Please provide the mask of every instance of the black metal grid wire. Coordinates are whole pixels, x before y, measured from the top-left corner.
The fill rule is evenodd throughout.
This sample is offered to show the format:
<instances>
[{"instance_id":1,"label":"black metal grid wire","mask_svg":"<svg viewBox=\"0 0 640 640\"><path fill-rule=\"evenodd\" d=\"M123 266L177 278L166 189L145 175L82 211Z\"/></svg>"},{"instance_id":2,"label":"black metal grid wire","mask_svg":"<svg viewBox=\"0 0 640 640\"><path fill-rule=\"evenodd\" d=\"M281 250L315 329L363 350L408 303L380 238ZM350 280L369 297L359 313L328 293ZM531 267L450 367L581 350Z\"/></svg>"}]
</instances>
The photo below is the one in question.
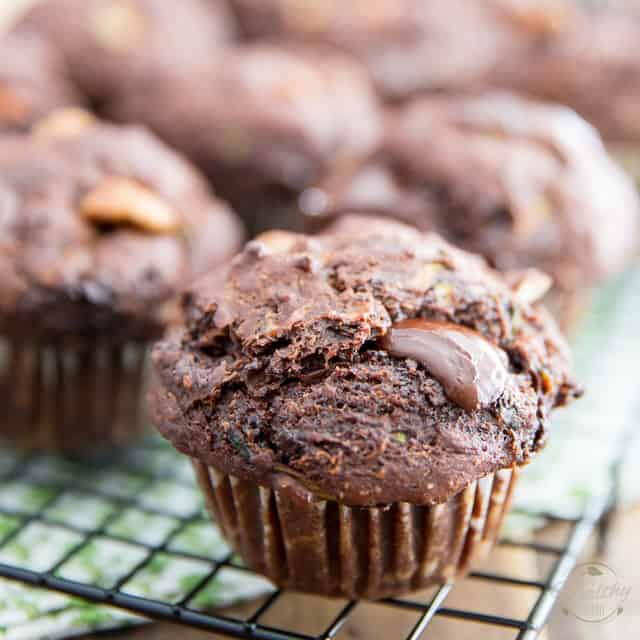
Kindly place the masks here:
<instances>
[{"instance_id":1,"label":"black metal grid wire","mask_svg":"<svg viewBox=\"0 0 640 640\"><path fill-rule=\"evenodd\" d=\"M98 488L79 486L76 479L49 481L50 496L34 511L0 508L0 514L17 519L19 524L0 539L0 552L33 522L78 534L80 538L45 572L0 563L0 576L78 597L90 602L110 605L151 619L168 621L215 632L232 637L271 640L327 640L335 637L359 603L349 601L318 635L310 635L268 625L262 621L267 613L286 593L278 590L267 596L253 613L242 619L231 615L198 610L191 605L200 593L220 571L227 567L248 572L230 555L220 560L211 557L173 549L171 543L187 526L207 520L200 507L190 514L177 519L175 512L142 504L139 499L146 488L163 479L188 487L189 481L147 469L142 477L140 468L131 468L126 460L94 462L96 470L116 468L134 472L141 482L133 496L115 496ZM599 527L606 526L608 514L615 499L615 489L608 497L593 499L579 518L560 519L544 514L535 514L563 524L570 530L562 545L502 540L499 545L523 548L551 559L551 569L542 580L533 580L487 572L472 572L470 580L537 591L537 596L526 617L512 618L446 606L447 598L455 587L451 584L442 585L426 603L409 597L390 598L375 605L417 614L417 623L405 638L412 640L428 635L427 628L435 616L481 623L513 631L514 637L525 640L537 637L545 624L562 586L590 535ZM109 588L60 576L60 571L94 540L106 539L137 547L144 555ZM127 584L147 568L159 554L207 563L208 570L174 602L156 600L127 593ZM97 528L87 528L49 518L47 510L69 492L109 501L116 508ZM109 526L130 506L150 514L174 518L177 523L158 544L148 544L112 533ZM13 466L0 475L0 482L34 481L30 474L30 458L16 458ZM145 446L152 448L165 446L151 439Z\"/></svg>"}]
</instances>

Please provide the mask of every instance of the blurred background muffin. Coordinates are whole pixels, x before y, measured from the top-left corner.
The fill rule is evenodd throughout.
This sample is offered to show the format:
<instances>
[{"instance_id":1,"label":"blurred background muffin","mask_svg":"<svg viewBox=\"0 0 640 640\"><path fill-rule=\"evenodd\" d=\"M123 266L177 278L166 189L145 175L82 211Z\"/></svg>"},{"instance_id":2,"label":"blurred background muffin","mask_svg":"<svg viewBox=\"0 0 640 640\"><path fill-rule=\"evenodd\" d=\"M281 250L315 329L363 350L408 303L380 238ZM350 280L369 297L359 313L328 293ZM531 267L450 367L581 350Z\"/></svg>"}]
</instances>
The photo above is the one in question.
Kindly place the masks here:
<instances>
[{"instance_id":1,"label":"blurred background muffin","mask_svg":"<svg viewBox=\"0 0 640 640\"><path fill-rule=\"evenodd\" d=\"M543 37L527 38L518 55L505 57L497 65L488 79L489 83L570 106L597 128L607 143L634 173L636 177L640 176L640 162L637 151L640 138L640 121L638 106L640 99L640 7L630 2L617 2L584 3L581 8L567 1L566 19Z\"/></svg>"},{"instance_id":2,"label":"blurred background muffin","mask_svg":"<svg viewBox=\"0 0 640 640\"><path fill-rule=\"evenodd\" d=\"M57 50L49 45L41 38L35 35L13 33L0 38L0 133L20 130L24 130L56 108L84 104L84 99L72 83L63 60L57 54Z\"/></svg>"},{"instance_id":3,"label":"blurred background muffin","mask_svg":"<svg viewBox=\"0 0 640 640\"><path fill-rule=\"evenodd\" d=\"M211 195L202 177L184 160L140 127L121 127L95 121L88 113L77 111L54 112L31 133L0 139L0 339L2 348L0 363L0 435L22 446L70 450L126 441L140 430L139 409L147 343L159 336L173 315L171 299L194 276L219 266L235 252L243 237L239 221L229 209Z\"/></svg>"},{"instance_id":4,"label":"blurred background muffin","mask_svg":"<svg viewBox=\"0 0 640 640\"><path fill-rule=\"evenodd\" d=\"M512 26L500 1L467 2L462 0L354 0L347 2L337 0L231 0L243 33L249 39L263 38L286 41L311 42L333 46L356 57L365 65L382 96L391 99L405 98L420 91L458 90L482 78L506 52L519 44L512 35Z\"/></svg>"},{"instance_id":5,"label":"blurred background muffin","mask_svg":"<svg viewBox=\"0 0 640 640\"><path fill-rule=\"evenodd\" d=\"M595 129L567 108L494 92L473 96L420 98L393 112L388 119L384 143L367 161L349 166L336 165L327 179L301 194L300 207L312 229L343 213L362 212L394 217L425 230L436 230L454 244L483 255L500 270L538 268L553 277L555 313L566 327L570 322L576 301L594 285L621 271L629 262L635 250L640 203L632 182L607 154Z\"/></svg>"},{"instance_id":6,"label":"blurred background muffin","mask_svg":"<svg viewBox=\"0 0 640 640\"><path fill-rule=\"evenodd\" d=\"M203 168L217 191L234 205L254 232L272 226L292 227L297 223L291 208L299 191L321 177L338 161L370 153L382 134L381 117L375 96L366 74L357 62L337 52L324 49L283 47L269 44L257 44L238 47L197 70L167 73L140 85L117 102L110 114L120 121L143 121L167 141L185 152Z\"/></svg>"},{"instance_id":7,"label":"blurred background muffin","mask_svg":"<svg viewBox=\"0 0 640 640\"><path fill-rule=\"evenodd\" d=\"M425 3L418 0L358 0L347 3L331 0L320 3L309 0L231 0L243 36L248 39L312 42L328 44L355 56L366 66L383 98L394 101L403 100L421 93L456 92L482 86L514 90L570 106L599 129L616 154L636 176L640 176L640 162L637 151L639 125L637 114L640 80L640 9L632 2L579 2L575 0L487 0L472 3L456 0L445 0Z\"/></svg>"},{"instance_id":8,"label":"blurred background muffin","mask_svg":"<svg viewBox=\"0 0 640 640\"><path fill-rule=\"evenodd\" d=\"M107 104L116 96L151 75L170 69L189 70L209 61L234 38L235 24L225 2L201 0L181 0L177 2L167 2L163 0L44 0L36 3L14 28L21 32L30 32L45 40L65 57L71 76L93 105L99 108Z\"/></svg>"},{"instance_id":9,"label":"blurred background muffin","mask_svg":"<svg viewBox=\"0 0 640 640\"><path fill-rule=\"evenodd\" d=\"M445 94L451 98L482 89L501 87L570 105L599 129L608 143L633 161L637 134L635 121L636 33L640 31L640 16L616 7L595 8L569 0L486 0L482 2L394 0L312 2L308 0L187 0L174 7L160 0L41 0L18 22L13 31L30 34L48 44L62 59L82 96L101 116L124 122L142 122L197 163L211 179L214 189L231 202L254 232L271 227L295 228L299 221L291 208L299 192L373 149L380 137L380 101L400 105L416 98Z\"/></svg>"}]
</instances>

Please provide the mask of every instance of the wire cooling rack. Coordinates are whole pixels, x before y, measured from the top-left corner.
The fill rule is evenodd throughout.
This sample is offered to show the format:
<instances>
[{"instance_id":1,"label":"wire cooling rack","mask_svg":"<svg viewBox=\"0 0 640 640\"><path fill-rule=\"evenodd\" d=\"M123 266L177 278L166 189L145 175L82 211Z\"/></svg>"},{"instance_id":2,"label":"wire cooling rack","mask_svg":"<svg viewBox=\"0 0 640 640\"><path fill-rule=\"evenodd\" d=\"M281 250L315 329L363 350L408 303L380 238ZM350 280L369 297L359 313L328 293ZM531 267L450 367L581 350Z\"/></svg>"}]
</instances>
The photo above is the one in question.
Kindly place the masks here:
<instances>
[{"instance_id":1,"label":"wire cooling rack","mask_svg":"<svg viewBox=\"0 0 640 640\"><path fill-rule=\"evenodd\" d=\"M131 612L147 618L179 623L237 638L279 640L339 640L364 621L368 638L379 632L366 623L385 618L384 640L427 638L446 627L449 635L455 637L464 629L480 639L490 627L492 637L532 640L540 634L580 553L595 529L605 541L609 516L617 500L617 482L624 453L632 457L631 436L637 429L637 363L640 353L636 335L640 314L640 269L636 269L597 296L575 348L580 371L590 384L592 401L555 429L563 432L564 446L544 453L549 462L542 473L533 468L523 475L532 479L527 488L534 495L539 482L546 482L539 495L549 495L548 473L555 463L552 487L562 480L555 471L558 463L564 474L563 455L575 455L576 442L582 445L578 453L580 478L563 488L580 497L568 512L576 517L555 517L551 514L523 513L528 524L539 518L552 524L538 536L501 541L486 565L490 570L477 571L458 583L376 603L337 601L276 590L245 568L222 541L206 515L187 460L156 436L128 449L116 459L105 457L81 462L43 456L20 457L0 447L0 576ZM496 562L504 554L528 556L527 572L514 562ZM221 608L249 592L262 596L232 609ZM582 501L582 496L608 484L612 487L610 495ZM58 541L55 553L38 553L38 546L50 548L52 539ZM193 545L193 531L203 531L198 543ZM539 505L541 500L521 500L521 504ZM618 397L613 403L608 389L615 389Z\"/></svg>"},{"instance_id":2,"label":"wire cooling rack","mask_svg":"<svg viewBox=\"0 0 640 640\"><path fill-rule=\"evenodd\" d=\"M174 622L239 638L271 640L324 640L337 637L343 625L363 607L384 607L405 617L410 614L410 625L397 635L412 640L428 635L427 629L436 617L491 625L513 633L509 637L531 640L541 632L556 601L561 588L593 530L605 524L615 496L592 500L579 518L569 519L549 518L566 531L560 544L531 541L502 540L499 546L520 548L546 559L547 574L540 580L489 572L475 572L465 581L475 589L488 585L493 589L526 590L535 594L526 615L512 618L446 604L458 587L448 584L430 591L428 595L391 598L376 604L331 600L327 618L313 634L271 625L271 612L295 593L273 590L255 603L253 612L242 606L242 615L225 610L212 613L211 585L227 571L252 573L229 551L223 557L183 550L179 542L192 527L210 526L188 473L180 464L185 461L158 439L151 438L119 459L99 458L86 462L63 461L45 456L6 457L0 466L0 487L14 487L12 503L3 502L0 490L0 511L6 523L0 536L0 576L133 612L147 618ZM187 576L173 593L151 598L140 585L162 579L157 575L170 563L188 566ZM15 550L53 536L63 539L56 556L39 561L37 552L26 564L16 560ZM106 573L83 570L83 555L102 546L111 545L108 563L118 565ZM152 531L134 532L118 525L136 511L156 520ZM92 517L87 520L83 507L90 501ZM16 486L22 490L21 498L16 500ZM546 514L528 514L548 518Z\"/></svg>"}]
</instances>

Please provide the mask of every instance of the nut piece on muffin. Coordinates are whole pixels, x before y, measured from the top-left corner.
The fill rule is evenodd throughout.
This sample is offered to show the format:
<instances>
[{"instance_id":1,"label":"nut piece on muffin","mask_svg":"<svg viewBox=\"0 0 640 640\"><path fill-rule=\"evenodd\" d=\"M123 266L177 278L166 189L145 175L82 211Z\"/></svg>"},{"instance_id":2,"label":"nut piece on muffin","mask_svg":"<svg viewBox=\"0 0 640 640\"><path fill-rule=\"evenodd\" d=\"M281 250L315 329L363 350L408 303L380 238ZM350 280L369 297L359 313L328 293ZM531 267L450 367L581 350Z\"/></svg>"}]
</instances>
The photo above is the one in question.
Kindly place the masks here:
<instances>
[{"instance_id":1,"label":"nut piece on muffin","mask_svg":"<svg viewBox=\"0 0 640 640\"><path fill-rule=\"evenodd\" d=\"M454 90L476 82L490 71L502 56L519 44L513 37L514 28L503 0L472 2L461 0L353 0L346 2L326 0L231 0L242 30L248 38L267 37L286 41L311 42L333 46L355 56L365 65L381 94L388 98L397 99L425 90Z\"/></svg>"},{"instance_id":2,"label":"nut piece on muffin","mask_svg":"<svg viewBox=\"0 0 640 640\"><path fill-rule=\"evenodd\" d=\"M169 68L190 70L217 55L235 36L235 22L224 2L203 0L181 0L177 2L162 0L44 0L33 7L18 23L15 30L33 32L45 40L64 55L72 76L79 87L95 104L101 106L122 92Z\"/></svg>"},{"instance_id":3,"label":"nut piece on muffin","mask_svg":"<svg viewBox=\"0 0 640 640\"><path fill-rule=\"evenodd\" d=\"M458 246L484 255L494 267L502 270L535 267L551 275L555 284L554 303L563 324L569 324L575 302L589 287L619 271L627 264L637 244L637 226L640 204L632 182L607 154L596 131L569 108L526 100L507 93L492 92L480 95L424 98L412 102L392 114L381 149L364 162L340 167L300 197L301 208L311 228L343 213L358 212L393 216L424 230L435 230Z\"/></svg>"},{"instance_id":4,"label":"nut piece on muffin","mask_svg":"<svg viewBox=\"0 0 640 640\"><path fill-rule=\"evenodd\" d=\"M364 217L345 217L331 233L313 237L278 231L266 233L249 243L232 262L226 277L205 278L194 285L183 299L185 322L154 347L150 402L155 424L176 448L192 458L208 504L232 544L250 566L284 587L335 596L382 598L461 575L483 555L496 536L518 472L546 443L551 411L579 394L571 375L567 347L550 317L534 304L535 287L513 289L479 257L454 248L435 234L425 234L396 222Z\"/></svg>"},{"instance_id":5,"label":"nut piece on muffin","mask_svg":"<svg viewBox=\"0 0 640 640\"><path fill-rule=\"evenodd\" d=\"M76 91L66 73L66 68L62 59L57 56L56 50L46 44L44 40L31 34L9 34L0 38L0 133L24 130L56 108L66 106L83 104L83 100Z\"/></svg>"},{"instance_id":6,"label":"nut piece on muffin","mask_svg":"<svg viewBox=\"0 0 640 640\"><path fill-rule=\"evenodd\" d=\"M169 74L153 85L131 93L121 101L112 114L119 120L136 120L146 123L162 137L195 159L210 177L217 192L231 202L254 230L283 224L291 226L292 220L279 220L272 217L290 205L295 193L321 177L336 158L365 155L379 142L382 131L380 114L373 90L364 72L357 63L340 54L312 49L287 49L268 44L235 48L220 60L213 62L205 72Z\"/></svg>"},{"instance_id":7,"label":"nut piece on muffin","mask_svg":"<svg viewBox=\"0 0 640 640\"><path fill-rule=\"evenodd\" d=\"M74 109L54 112L28 134L0 137L0 358L0 435L26 447L70 449L122 441L136 434L140 426L137 417L147 342L157 338L174 315L173 296L194 277L219 266L241 247L243 232L236 215L211 195L205 181L191 165L142 128L116 126L99 122L85 112Z\"/></svg>"}]
</instances>

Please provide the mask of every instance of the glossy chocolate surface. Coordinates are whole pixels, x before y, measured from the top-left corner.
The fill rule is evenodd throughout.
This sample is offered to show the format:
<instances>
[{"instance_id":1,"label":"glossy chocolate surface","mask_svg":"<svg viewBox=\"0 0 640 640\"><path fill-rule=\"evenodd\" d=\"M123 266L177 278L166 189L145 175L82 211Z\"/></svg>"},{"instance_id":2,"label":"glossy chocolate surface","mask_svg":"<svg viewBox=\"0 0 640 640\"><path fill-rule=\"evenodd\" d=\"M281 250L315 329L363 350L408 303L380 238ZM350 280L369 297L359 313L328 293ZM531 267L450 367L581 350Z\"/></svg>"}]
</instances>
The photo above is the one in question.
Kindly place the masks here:
<instances>
[{"instance_id":1,"label":"glossy chocolate surface","mask_svg":"<svg viewBox=\"0 0 640 640\"><path fill-rule=\"evenodd\" d=\"M424 319L413 319L397 322L382 339L381 344L391 355L413 359L421 364L443 385L445 392L450 399L468 412L490 405L498 399L504 390L508 375L504 353L499 350L477 332L456 324Z\"/></svg>"}]
</instances>

